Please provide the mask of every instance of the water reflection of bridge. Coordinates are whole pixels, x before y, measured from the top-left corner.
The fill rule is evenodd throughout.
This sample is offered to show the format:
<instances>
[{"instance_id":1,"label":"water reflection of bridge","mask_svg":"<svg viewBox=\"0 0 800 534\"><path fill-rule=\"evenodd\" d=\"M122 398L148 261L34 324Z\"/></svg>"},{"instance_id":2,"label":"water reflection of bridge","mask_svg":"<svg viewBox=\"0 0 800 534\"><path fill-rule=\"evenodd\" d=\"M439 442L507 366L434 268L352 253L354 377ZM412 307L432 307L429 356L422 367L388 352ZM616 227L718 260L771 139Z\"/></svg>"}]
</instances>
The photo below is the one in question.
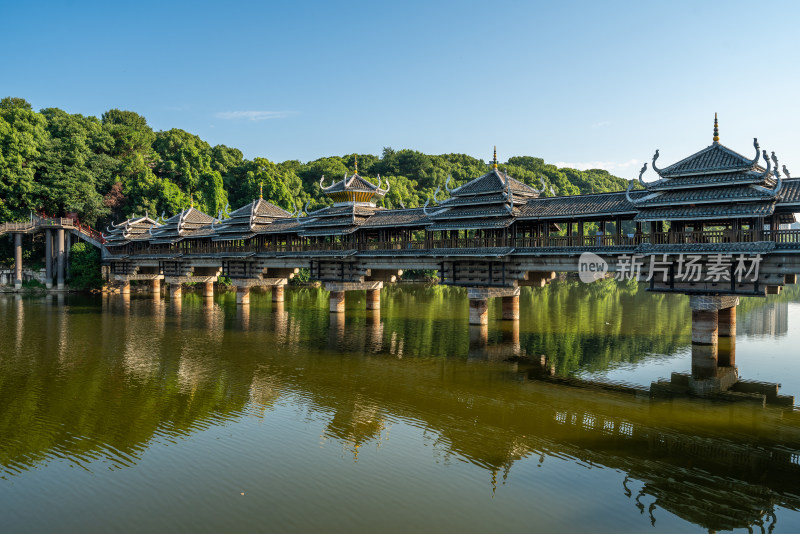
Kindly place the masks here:
<instances>
[{"instance_id":1,"label":"water reflection of bridge","mask_svg":"<svg viewBox=\"0 0 800 534\"><path fill-rule=\"evenodd\" d=\"M661 508L708 529L728 529L770 522L776 506L800 509L800 499L793 494L800 480L800 419L793 410L753 409L751 405L698 403L687 399L654 402L638 391L571 379L553 373L547 360L528 359L512 328L498 336L484 336L481 331L454 357L421 358L412 338L398 335L389 317L354 315L330 322L326 309L295 301L290 291L288 304L253 305L246 313L225 301L210 304L200 297L183 299L180 307L157 300L106 296L100 328L110 335L95 339L104 351L76 350L84 334L99 327L93 319L84 318L79 300L59 296L42 305L20 299L0 298L1 318L9 318L9 346L15 355L36 354L29 363L48 393L46 402L21 403L34 413L19 414L27 420L48 421L52 413L73 409L82 414L81 428L46 429L50 437L42 440L41 429L12 427L0 429L15 449L4 448L2 465L22 469L54 454L77 453L86 458L123 453L118 466L133 464L152 436L166 432L187 433L249 412L264 413L283 396L300 392L316 412L330 414L325 435L355 450L382 441L393 421L417 421L436 434L435 448L444 454L462 457L496 475L510 476L515 462L555 456L625 471L629 480L618 490L655 518ZM267 343L291 351L291 357L248 358L240 355L243 346ZM320 358L319 352L360 345L357 353ZM85 411L84 406L113 406L123 411L110 418L103 410ZM14 395L16 375L0 395ZM70 435L88 435L94 439L72 442ZM96 384L76 392L68 384ZM101 355L121 354L114 364ZM34 317L41 317L48 327L36 324ZM56 361L41 356L58 353ZM6 398L2 405L19 405Z\"/></svg>"}]
</instances>

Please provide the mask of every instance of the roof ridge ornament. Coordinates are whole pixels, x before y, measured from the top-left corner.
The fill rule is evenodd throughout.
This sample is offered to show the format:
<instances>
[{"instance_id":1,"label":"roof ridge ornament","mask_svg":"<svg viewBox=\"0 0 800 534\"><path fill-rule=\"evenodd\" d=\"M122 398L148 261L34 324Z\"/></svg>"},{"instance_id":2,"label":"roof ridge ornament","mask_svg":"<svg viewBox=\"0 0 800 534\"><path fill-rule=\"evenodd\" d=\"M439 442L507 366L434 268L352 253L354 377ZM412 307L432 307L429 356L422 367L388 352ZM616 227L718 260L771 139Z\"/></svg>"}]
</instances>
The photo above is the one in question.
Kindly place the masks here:
<instances>
[{"instance_id":1,"label":"roof ridge ornament","mask_svg":"<svg viewBox=\"0 0 800 534\"><path fill-rule=\"evenodd\" d=\"M713 141L715 144L719 144L719 133L718 124L717 113L715 112L714 126L714 130Z\"/></svg>"},{"instance_id":2,"label":"roof ridge ornament","mask_svg":"<svg viewBox=\"0 0 800 534\"><path fill-rule=\"evenodd\" d=\"M260 183L260 188L259 199L263 199L263 179Z\"/></svg>"},{"instance_id":3,"label":"roof ridge ornament","mask_svg":"<svg viewBox=\"0 0 800 534\"><path fill-rule=\"evenodd\" d=\"M659 153L659 149L656 149L655 153L652 160L652 168L660 177L661 175L662 169L657 168L656 164L656 160L657 160L660 154ZM641 179L641 174L640 176L640 181Z\"/></svg>"},{"instance_id":4,"label":"roof ridge ornament","mask_svg":"<svg viewBox=\"0 0 800 534\"><path fill-rule=\"evenodd\" d=\"M498 169L496 145L494 146L493 159L493 169Z\"/></svg>"},{"instance_id":5,"label":"roof ridge ornament","mask_svg":"<svg viewBox=\"0 0 800 534\"><path fill-rule=\"evenodd\" d=\"M786 178L791 178L788 170L784 164L782 168L784 175L785 173Z\"/></svg>"},{"instance_id":6,"label":"roof ridge ornament","mask_svg":"<svg viewBox=\"0 0 800 534\"><path fill-rule=\"evenodd\" d=\"M640 171L638 179L641 184L647 189L648 189L648 185L644 182L643 178L643 174L646 172L647 168L647 163L646 161ZM658 151L657 149L656 154L654 157L654 162L658 155ZM655 167L655 163L653 166Z\"/></svg>"},{"instance_id":7,"label":"roof ridge ornament","mask_svg":"<svg viewBox=\"0 0 800 534\"><path fill-rule=\"evenodd\" d=\"M423 211L426 216L430 216L431 214L427 212L427 207L431 199L431 197L428 197L423 207ZM433 195L433 200L436 201L436 197L440 190L440 186L437 186L437 187Z\"/></svg>"},{"instance_id":8,"label":"roof ridge ornament","mask_svg":"<svg viewBox=\"0 0 800 534\"><path fill-rule=\"evenodd\" d=\"M531 187L536 193L538 195L545 191L546 187L546 183L545 183L543 175L539 174L539 179L542 185L542 189L541 190L537 190L537 189L531 186Z\"/></svg>"},{"instance_id":9,"label":"roof ridge ornament","mask_svg":"<svg viewBox=\"0 0 800 534\"><path fill-rule=\"evenodd\" d=\"M445 188L448 193L452 195L453 191L453 189L449 187L449 184L452 178L451 174L448 174L447 178L445 182Z\"/></svg>"},{"instance_id":10,"label":"roof ridge ornament","mask_svg":"<svg viewBox=\"0 0 800 534\"><path fill-rule=\"evenodd\" d=\"M778 160L773 150L771 153L772 162L773 161L775 166L773 171L775 178L776 176L777 182L775 188L772 192L773 195L777 196L780 191L781 191L782 187L782 178L780 173L778 169Z\"/></svg>"},{"instance_id":11,"label":"roof ridge ornament","mask_svg":"<svg viewBox=\"0 0 800 534\"><path fill-rule=\"evenodd\" d=\"M757 138L754 137L754 140L753 145L756 151L756 155L754 159L750 161L752 166L757 164L760 157L760 146L758 142Z\"/></svg>"},{"instance_id":12,"label":"roof ridge ornament","mask_svg":"<svg viewBox=\"0 0 800 534\"><path fill-rule=\"evenodd\" d=\"M231 215L229 203L226 203L224 210L224 214L229 218L231 217Z\"/></svg>"},{"instance_id":13,"label":"roof ridge ornament","mask_svg":"<svg viewBox=\"0 0 800 534\"><path fill-rule=\"evenodd\" d=\"M630 192L635 183L635 180L631 180L625 194L626 194L626 198L631 204L635 203L631 196L630 197Z\"/></svg>"},{"instance_id":14,"label":"roof ridge ornament","mask_svg":"<svg viewBox=\"0 0 800 534\"><path fill-rule=\"evenodd\" d=\"M762 151L762 152L764 160L765 160L767 164L767 168L765 172L761 175L761 178L768 178L771 173L771 162L767 155L766 149Z\"/></svg>"}]
</instances>

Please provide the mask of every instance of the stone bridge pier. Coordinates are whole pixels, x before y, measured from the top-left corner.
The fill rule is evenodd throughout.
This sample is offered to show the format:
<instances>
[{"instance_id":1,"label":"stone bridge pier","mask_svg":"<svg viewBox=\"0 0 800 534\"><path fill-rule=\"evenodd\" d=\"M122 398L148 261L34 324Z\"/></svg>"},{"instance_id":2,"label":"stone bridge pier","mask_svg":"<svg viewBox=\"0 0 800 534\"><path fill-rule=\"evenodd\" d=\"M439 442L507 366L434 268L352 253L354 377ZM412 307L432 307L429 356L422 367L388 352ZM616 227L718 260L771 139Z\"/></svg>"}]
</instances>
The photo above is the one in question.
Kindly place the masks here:
<instances>
[{"instance_id":1,"label":"stone bridge pier","mask_svg":"<svg viewBox=\"0 0 800 534\"><path fill-rule=\"evenodd\" d=\"M284 290L285 286L288 282L288 278L268 278L244 278L232 279L232 283L236 291L236 302L240 305L248 305L250 301L250 292L253 287L271 287L272 302L276 303L280 302L284 302Z\"/></svg>"},{"instance_id":2,"label":"stone bridge pier","mask_svg":"<svg viewBox=\"0 0 800 534\"><path fill-rule=\"evenodd\" d=\"M488 324L488 303L489 299L499 297L503 299L503 320L519 321L519 303L520 287L501 287L497 288L475 287L471 287L467 289L469 304L469 325L484 325Z\"/></svg>"},{"instance_id":3,"label":"stone bridge pier","mask_svg":"<svg viewBox=\"0 0 800 534\"><path fill-rule=\"evenodd\" d=\"M735 343L736 323L736 310L739 300L737 296L720 295L718 296L690 296L690 306L692 313L692 378L690 386L694 393L699 394L714 393L726 390L738 381L733 348ZM720 362L720 340L722 340L723 358Z\"/></svg>"},{"instance_id":4,"label":"stone bridge pier","mask_svg":"<svg viewBox=\"0 0 800 534\"><path fill-rule=\"evenodd\" d=\"M366 300L366 309L376 311L380 309L380 291L383 287L383 281L365 281L363 282L325 282L323 287L330 292L330 306L329 308L331 313L345 313L345 297L347 292L354 291L366 291L367 295Z\"/></svg>"}]
</instances>

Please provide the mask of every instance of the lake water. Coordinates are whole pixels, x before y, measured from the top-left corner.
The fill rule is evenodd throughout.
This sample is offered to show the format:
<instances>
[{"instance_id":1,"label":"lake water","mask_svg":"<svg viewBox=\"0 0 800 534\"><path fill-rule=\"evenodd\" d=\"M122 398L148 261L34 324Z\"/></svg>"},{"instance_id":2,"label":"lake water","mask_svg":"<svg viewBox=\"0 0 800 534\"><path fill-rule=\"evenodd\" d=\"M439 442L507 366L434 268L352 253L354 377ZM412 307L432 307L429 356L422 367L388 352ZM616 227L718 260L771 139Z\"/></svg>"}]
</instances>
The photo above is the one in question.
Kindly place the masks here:
<instances>
[{"instance_id":1,"label":"lake water","mask_svg":"<svg viewBox=\"0 0 800 534\"><path fill-rule=\"evenodd\" d=\"M413 529L438 532L704 532L729 529L780 532L800 532L800 410L691 399L651 399L643 392L655 381L691 369L691 314L686 296L650 294L642 288L609 282L588 286L569 281L522 291L520 324L500 321L500 302L491 302L489 328L469 327L466 292L455 288L406 286L384 288L380 314L364 310L365 294L349 293L345 317L330 314L325 290L289 287L285 303L272 303L269 294L252 293L250 307L236 306L234 293L219 293L212 302L187 292L179 302L144 295L22 297L0 293L0 532L407 532ZM792 286L784 295L741 301L734 358L741 378L782 383L781 394L800 396L800 292Z\"/></svg>"}]
</instances>

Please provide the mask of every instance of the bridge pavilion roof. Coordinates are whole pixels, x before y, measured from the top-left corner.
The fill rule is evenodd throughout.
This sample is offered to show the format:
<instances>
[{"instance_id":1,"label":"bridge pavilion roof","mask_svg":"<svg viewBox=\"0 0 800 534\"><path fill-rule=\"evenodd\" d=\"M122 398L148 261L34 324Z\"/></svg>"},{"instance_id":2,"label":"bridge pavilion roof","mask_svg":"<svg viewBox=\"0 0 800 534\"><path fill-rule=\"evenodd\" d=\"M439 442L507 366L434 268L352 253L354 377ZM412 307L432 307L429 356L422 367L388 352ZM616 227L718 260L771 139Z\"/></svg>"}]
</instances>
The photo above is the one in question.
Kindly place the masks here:
<instances>
[{"instance_id":1,"label":"bridge pavilion roof","mask_svg":"<svg viewBox=\"0 0 800 534\"><path fill-rule=\"evenodd\" d=\"M772 216L782 188L782 177L778 169L778 161L774 153L770 159L765 151L761 151L758 142L754 138L755 158L748 158L719 143L717 121L715 116L714 138L711 145L663 169L659 169L655 164L660 152L653 157L653 168L660 177L656 182L646 183L641 179L648 165L643 166L639 179L650 194L630 199L638 211L635 220L640 221L672 220L677 221L723 221L733 219L752 219ZM758 164L763 157L764 167Z\"/></svg>"},{"instance_id":2,"label":"bridge pavilion roof","mask_svg":"<svg viewBox=\"0 0 800 534\"><path fill-rule=\"evenodd\" d=\"M382 181L379 175L377 186L358 174L357 163L356 159L355 173L349 177L345 174L343 179L327 187L323 186L324 176L320 179L320 186L323 192L334 201L333 205L309 213L304 217L299 219L300 227L299 234L303 236L334 236L351 234L363 226L372 215L379 211L384 211L384 208L379 208L376 204L389 190L390 186L388 180L385 189L381 187Z\"/></svg>"},{"instance_id":3,"label":"bridge pavilion roof","mask_svg":"<svg viewBox=\"0 0 800 534\"><path fill-rule=\"evenodd\" d=\"M230 213L228 218L219 223L213 225L214 233L213 241L247 239L265 229L277 220L291 218L291 214L260 197L260 198Z\"/></svg>"},{"instance_id":4,"label":"bridge pavilion roof","mask_svg":"<svg viewBox=\"0 0 800 534\"><path fill-rule=\"evenodd\" d=\"M145 217L133 218L127 220L117 225L113 225L106 229L108 233L103 235L106 246L114 246L121 245L134 240L146 240L151 237L148 231L158 223L154 220L145 215Z\"/></svg>"},{"instance_id":5,"label":"bridge pavilion roof","mask_svg":"<svg viewBox=\"0 0 800 534\"><path fill-rule=\"evenodd\" d=\"M511 225L525 203L538 197L541 192L513 178L498 168L495 149L493 168L487 173L453 190L449 190L451 197L445 200L434 210L423 209L432 223L427 227L428 231L474 229L496 229L505 228Z\"/></svg>"},{"instance_id":6,"label":"bridge pavilion roof","mask_svg":"<svg viewBox=\"0 0 800 534\"><path fill-rule=\"evenodd\" d=\"M177 242L187 237L197 237L207 235L212 235L213 231L211 225L216 220L212 217L192 207L180 212L167 220L161 225L150 230L152 237L150 244L169 244Z\"/></svg>"}]
</instances>

